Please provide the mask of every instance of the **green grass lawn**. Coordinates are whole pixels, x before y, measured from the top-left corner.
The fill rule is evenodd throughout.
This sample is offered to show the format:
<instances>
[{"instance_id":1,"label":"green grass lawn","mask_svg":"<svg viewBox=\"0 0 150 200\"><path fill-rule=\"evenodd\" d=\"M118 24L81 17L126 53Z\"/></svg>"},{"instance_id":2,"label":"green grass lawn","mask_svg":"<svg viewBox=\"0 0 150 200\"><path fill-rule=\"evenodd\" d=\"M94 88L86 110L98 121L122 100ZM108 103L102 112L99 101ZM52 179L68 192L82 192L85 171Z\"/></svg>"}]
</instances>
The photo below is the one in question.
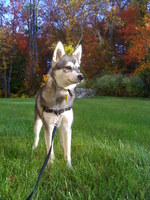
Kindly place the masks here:
<instances>
[{"instance_id":1,"label":"green grass lawn","mask_svg":"<svg viewBox=\"0 0 150 200\"><path fill-rule=\"evenodd\" d=\"M72 141L72 161L73 169L69 171L63 158L63 150L59 142L59 137L57 133L55 140L54 149L56 158L54 164L46 168L35 193L33 199L45 200L56 199L79 200L114 199L127 200L133 199L150 200L150 99L103 97L97 97L90 99L76 99L74 107L74 119ZM5 200L12 200L10 199L21 200L26 199L32 190L36 181L40 169L45 159L46 153L43 130L42 131L38 148L32 152L32 147L34 136L33 131L34 109L34 99L0 99L0 199Z\"/></svg>"}]
</instances>

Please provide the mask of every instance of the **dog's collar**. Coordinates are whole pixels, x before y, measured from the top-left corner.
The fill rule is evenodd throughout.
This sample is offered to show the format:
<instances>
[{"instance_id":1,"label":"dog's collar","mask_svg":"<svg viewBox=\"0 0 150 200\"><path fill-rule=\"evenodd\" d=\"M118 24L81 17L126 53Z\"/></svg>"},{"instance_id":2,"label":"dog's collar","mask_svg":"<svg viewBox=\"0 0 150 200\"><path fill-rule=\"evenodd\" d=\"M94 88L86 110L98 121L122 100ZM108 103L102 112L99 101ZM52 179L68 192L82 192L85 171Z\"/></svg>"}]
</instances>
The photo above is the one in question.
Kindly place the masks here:
<instances>
[{"instance_id":1,"label":"dog's collar","mask_svg":"<svg viewBox=\"0 0 150 200\"><path fill-rule=\"evenodd\" d=\"M58 85L56 80L52 74L51 75L51 76L54 82L55 86L62 90L63 90L69 93L69 94L72 98L73 95L70 90L71 89L66 89L62 87L61 87Z\"/></svg>"},{"instance_id":2,"label":"dog's collar","mask_svg":"<svg viewBox=\"0 0 150 200\"><path fill-rule=\"evenodd\" d=\"M64 112L69 110L73 108L71 107L65 108L60 110L47 108L48 107L43 107L43 111L49 113L53 113L57 115L58 116Z\"/></svg>"}]
</instances>

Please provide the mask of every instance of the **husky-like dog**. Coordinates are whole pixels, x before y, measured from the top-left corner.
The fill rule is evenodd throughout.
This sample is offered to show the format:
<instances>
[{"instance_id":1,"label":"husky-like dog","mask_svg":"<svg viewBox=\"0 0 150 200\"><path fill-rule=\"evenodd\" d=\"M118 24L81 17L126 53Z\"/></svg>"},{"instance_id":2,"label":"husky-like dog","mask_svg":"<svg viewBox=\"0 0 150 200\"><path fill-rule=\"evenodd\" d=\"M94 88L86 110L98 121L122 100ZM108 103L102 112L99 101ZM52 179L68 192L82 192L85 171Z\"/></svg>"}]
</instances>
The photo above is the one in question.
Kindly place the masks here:
<instances>
[{"instance_id":1,"label":"husky-like dog","mask_svg":"<svg viewBox=\"0 0 150 200\"><path fill-rule=\"evenodd\" d=\"M80 72L80 64L81 60L82 48L80 44L71 56L66 55L63 44L59 41L54 52L52 60L52 66L48 73L48 80L44 86L42 87L37 96L35 110L35 117L34 128L35 140L33 145L33 149L37 147L39 140L40 131L43 124L45 131L45 140L47 151L48 152L50 148L52 136L52 132L55 124L58 122L58 127L60 134L61 141L64 148L64 156L67 163L70 168L71 166L71 136L72 132L71 128L73 121L73 113L72 108L75 96L74 90L77 84L83 80L83 76ZM52 150L50 159L52 162L54 158L53 143L52 145ZM58 115L58 111L60 112Z\"/></svg>"}]
</instances>

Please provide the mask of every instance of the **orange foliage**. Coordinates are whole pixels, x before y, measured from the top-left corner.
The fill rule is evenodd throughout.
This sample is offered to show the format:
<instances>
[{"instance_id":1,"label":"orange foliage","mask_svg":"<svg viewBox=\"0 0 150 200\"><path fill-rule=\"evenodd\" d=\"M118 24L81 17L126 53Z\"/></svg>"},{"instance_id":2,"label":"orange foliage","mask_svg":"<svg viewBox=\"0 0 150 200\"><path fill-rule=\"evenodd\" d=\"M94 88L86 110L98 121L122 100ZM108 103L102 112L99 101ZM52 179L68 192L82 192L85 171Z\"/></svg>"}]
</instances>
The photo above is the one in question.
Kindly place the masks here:
<instances>
[{"instance_id":1,"label":"orange foliage","mask_svg":"<svg viewBox=\"0 0 150 200\"><path fill-rule=\"evenodd\" d=\"M135 61L136 62L140 62L145 59L145 56L147 56L149 52L150 44L150 21L149 17L144 17L146 18L142 19L142 24L138 14L138 10L135 6L134 8L129 8L129 9L122 12L122 17L124 21L124 27L121 31L122 37L125 41L126 46L127 44L128 49L125 56L124 55L124 60L128 63Z\"/></svg>"},{"instance_id":2,"label":"orange foliage","mask_svg":"<svg viewBox=\"0 0 150 200\"><path fill-rule=\"evenodd\" d=\"M17 33L16 35L17 45L22 54L25 55L29 52L28 51L29 46L28 45L29 41L27 40L30 40L26 38L23 34Z\"/></svg>"},{"instance_id":3,"label":"orange foliage","mask_svg":"<svg viewBox=\"0 0 150 200\"><path fill-rule=\"evenodd\" d=\"M136 7L130 7L132 8L128 8L127 10L122 10L121 13L121 17L123 21L124 25L121 30L122 38L126 39L131 36L135 33L135 29L138 16L138 8Z\"/></svg>"},{"instance_id":4,"label":"orange foliage","mask_svg":"<svg viewBox=\"0 0 150 200\"><path fill-rule=\"evenodd\" d=\"M150 61L146 63L141 63L141 65L135 70L134 75L136 76L141 74L145 72L143 71L149 70L150 72Z\"/></svg>"},{"instance_id":5,"label":"orange foliage","mask_svg":"<svg viewBox=\"0 0 150 200\"><path fill-rule=\"evenodd\" d=\"M94 75L101 69L104 67L104 60L106 53L106 51L105 50L101 48L101 45L96 37L95 33L92 29L88 28L85 32L84 34L84 38L83 39L85 43L83 44L84 46L84 50L82 59L82 63L84 67L84 69L89 78L90 78Z\"/></svg>"},{"instance_id":6,"label":"orange foliage","mask_svg":"<svg viewBox=\"0 0 150 200\"><path fill-rule=\"evenodd\" d=\"M41 87L43 87L46 83L47 82L49 77L48 76L46 73L44 76L43 74L42 82L40 86Z\"/></svg>"}]
</instances>

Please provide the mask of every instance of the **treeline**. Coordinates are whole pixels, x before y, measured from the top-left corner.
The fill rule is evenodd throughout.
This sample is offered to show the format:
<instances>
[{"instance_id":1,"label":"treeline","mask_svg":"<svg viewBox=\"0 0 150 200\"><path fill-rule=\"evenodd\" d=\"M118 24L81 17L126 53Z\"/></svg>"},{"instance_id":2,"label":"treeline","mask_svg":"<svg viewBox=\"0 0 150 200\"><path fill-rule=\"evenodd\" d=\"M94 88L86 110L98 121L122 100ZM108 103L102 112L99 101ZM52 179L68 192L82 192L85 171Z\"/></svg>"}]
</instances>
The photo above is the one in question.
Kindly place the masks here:
<instances>
[{"instance_id":1,"label":"treeline","mask_svg":"<svg viewBox=\"0 0 150 200\"><path fill-rule=\"evenodd\" d=\"M83 56L82 59L82 69L87 81L92 79L96 80L106 74L121 74L132 77L136 76L140 77L147 88L150 88L150 14L149 12L150 6L147 0L104 0L100 1L94 0L69 0L10 0L9 4L2 0L0 4L0 97L21 96L34 96L41 83L43 74L47 72L50 66L52 54L56 44L59 40L63 42L68 53L72 52L82 35ZM146 93L147 97L150 94Z\"/></svg>"}]
</instances>

